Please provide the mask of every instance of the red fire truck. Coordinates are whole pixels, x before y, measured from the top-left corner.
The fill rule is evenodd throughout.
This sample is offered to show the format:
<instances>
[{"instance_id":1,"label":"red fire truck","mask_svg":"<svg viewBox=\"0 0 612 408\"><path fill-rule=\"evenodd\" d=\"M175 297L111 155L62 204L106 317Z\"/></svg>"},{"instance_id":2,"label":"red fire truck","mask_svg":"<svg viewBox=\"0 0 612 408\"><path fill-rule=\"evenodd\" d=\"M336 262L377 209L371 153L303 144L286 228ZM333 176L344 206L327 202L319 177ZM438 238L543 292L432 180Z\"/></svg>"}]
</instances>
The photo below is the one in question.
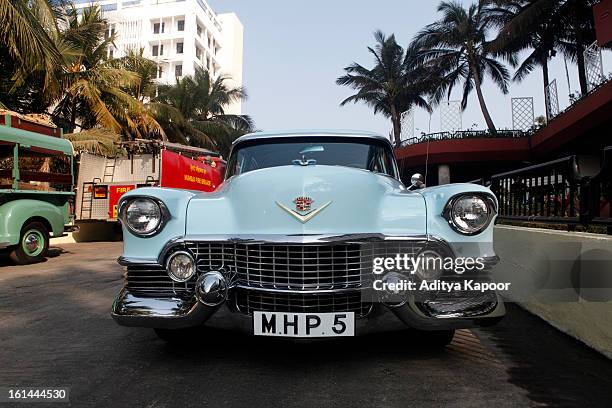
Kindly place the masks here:
<instances>
[{"instance_id":1,"label":"red fire truck","mask_svg":"<svg viewBox=\"0 0 612 408\"><path fill-rule=\"evenodd\" d=\"M81 229L87 224L95 222L115 222L117 218L117 204L120 197L125 193L133 189L146 186L158 186L203 191L207 192L214 191L222 182L224 176L226 164L219 154L208 150L174 143L153 141L155 142L130 142L124 145L129 154L124 157L106 157L85 153L80 154L76 200L76 220Z\"/></svg>"}]
</instances>

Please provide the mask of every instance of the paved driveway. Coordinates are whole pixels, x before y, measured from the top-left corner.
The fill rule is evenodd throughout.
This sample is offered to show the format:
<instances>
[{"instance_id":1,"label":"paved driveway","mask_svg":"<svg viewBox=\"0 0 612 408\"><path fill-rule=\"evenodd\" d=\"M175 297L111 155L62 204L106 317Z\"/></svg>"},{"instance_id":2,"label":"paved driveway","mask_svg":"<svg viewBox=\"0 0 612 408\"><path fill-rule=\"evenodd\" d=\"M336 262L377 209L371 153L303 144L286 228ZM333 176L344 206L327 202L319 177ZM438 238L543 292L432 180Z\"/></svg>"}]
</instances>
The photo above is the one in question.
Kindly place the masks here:
<instances>
[{"instance_id":1,"label":"paved driveway","mask_svg":"<svg viewBox=\"0 0 612 408\"><path fill-rule=\"evenodd\" d=\"M8 259L0 259L0 386L69 386L71 406L158 407L208 406L289 407L397 407L420 406L501 407L547 405L554 406L610 406L612 399L612 362L511 304L508 317L495 327L485 330L459 331L450 347L438 352L422 350L402 333L371 336L332 342L297 343L249 337L226 332L208 331L184 347L170 347L156 337L152 330L120 327L114 323L109 314L111 303L121 285L122 269L114 261L121 251L121 243L66 244L52 249L55 256L44 263L30 266L10 266Z\"/></svg>"}]
</instances>

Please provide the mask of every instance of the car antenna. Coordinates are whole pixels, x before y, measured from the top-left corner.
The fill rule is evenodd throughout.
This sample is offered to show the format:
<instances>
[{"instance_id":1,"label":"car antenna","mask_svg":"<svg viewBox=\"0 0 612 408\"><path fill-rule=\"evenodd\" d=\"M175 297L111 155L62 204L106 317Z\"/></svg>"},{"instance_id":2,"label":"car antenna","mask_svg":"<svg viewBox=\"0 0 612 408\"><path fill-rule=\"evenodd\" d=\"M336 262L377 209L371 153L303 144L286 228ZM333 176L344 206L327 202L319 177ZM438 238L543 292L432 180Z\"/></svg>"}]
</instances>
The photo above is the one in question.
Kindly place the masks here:
<instances>
[{"instance_id":1,"label":"car antenna","mask_svg":"<svg viewBox=\"0 0 612 408\"><path fill-rule=\"evenodd\" d=\"M425 174L424 181L425 186L427 186L428 165L429 153L429 148L431 129L431 121L432 115L430 112L429 117L429 122L427 139L426 144L427 142L426 149Z\"/></svg>"}]
</instances>

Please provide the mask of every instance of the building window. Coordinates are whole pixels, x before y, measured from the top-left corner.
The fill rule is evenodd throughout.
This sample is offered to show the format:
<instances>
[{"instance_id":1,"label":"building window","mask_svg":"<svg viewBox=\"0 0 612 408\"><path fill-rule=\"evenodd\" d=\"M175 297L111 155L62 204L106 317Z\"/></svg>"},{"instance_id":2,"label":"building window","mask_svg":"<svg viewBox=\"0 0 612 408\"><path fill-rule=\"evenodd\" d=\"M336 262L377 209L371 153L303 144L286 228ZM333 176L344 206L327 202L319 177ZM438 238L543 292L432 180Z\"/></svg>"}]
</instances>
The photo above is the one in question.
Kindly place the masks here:
<instances>
[{"instance_id":1,"label":"building window","mask_svg":"<svg viewBox=\"0 0 612 408\"><path fill-rule=\"evenodd\" d=\"M200 36L201 36L202 32L202 29L200 25L197 25L197 35Z\"/></svg>"},{"instance_id":2,"label":"building window","mask_svg":"<svg viewBox=\"0 0 612 408\"><path fill-rule=\"evenodd\" d=\"M176 53L178 54L182 54L183 52L183 44L184 43L180 42L176 44Z\"/></svg>"},{"instance_id":3,"label":"building window","mask_svg":"<svg viewBox=\"0 0 612 408\"><path fill-rule=\"evenodd\" d=\"M102 12L109 11L113 11L117 10L117 4L115 3L111 4L102 5L100 8Z\"/></svg>"},{"instance_id":4,"label":"building window","mask_svg":"<svg viewBox=\"0 0 612 408\"><path fill-rule=\"evenodd\" d=\"M183 20L179 20L178 19L177 26L178 31L184 31L185 25L185 21Z\"/></svg>"},{"instance_id":5,"label":"building window","mask_svg":"<svg viewBox=\"0 0 612 408\"><path fill-rule=\"evenodd\" d=\"M153 33L156 34L164 33L165 29L165 23L163 22L161 23L154 23L153 26Z\"/></svg>"},{"instance_id":6,"label":"building window","mask_svg":"<svg viewBox=\"0 0 612 408\"><path fill-rule=\"evenodd\" d=\"M110 47L108 51L108 57L109 59L113 59L114 55L114 51L113 47Z\"/></svg>"},{"instance_id":7,"label":"building window","mask_svg":"<svg viewBox=\"0 0 612 408\"><path fill-rule=\"evenodd\" d=\"M152 48L152 56L158 56L159 54L159 47L158 45L154 45Z\"/></svg>"},{"instance_id":8,"label":"building window","mask_svg":"<svg viewBox=\"0 0 612 408\"><path fill-rule=\"evenodd\" d=\"M157 74L157 78L162 78L163 74L163 68L162 66L158 66Z\"/></svg>"},{"instance_id":9,"label":"building window","mask_svg":"<svg viewBox=\"0 0 612 408\"><path fill-rule=\"evenodd\" d=\"M196 46L196 50L195 54L197 59L199 60L201 57L201 50L197 47Z\"/></svg>"},{"instance_id":10,"label":"building window","mask_svg":"<svg viewBox=\"0 0 612 408\"><path fill-rule=\"evenodd\" d=\"M181 77L182 75L182 66L183 65L179 64L175 66L175 76L177 77Z\"/></svg>"}]
</instances>

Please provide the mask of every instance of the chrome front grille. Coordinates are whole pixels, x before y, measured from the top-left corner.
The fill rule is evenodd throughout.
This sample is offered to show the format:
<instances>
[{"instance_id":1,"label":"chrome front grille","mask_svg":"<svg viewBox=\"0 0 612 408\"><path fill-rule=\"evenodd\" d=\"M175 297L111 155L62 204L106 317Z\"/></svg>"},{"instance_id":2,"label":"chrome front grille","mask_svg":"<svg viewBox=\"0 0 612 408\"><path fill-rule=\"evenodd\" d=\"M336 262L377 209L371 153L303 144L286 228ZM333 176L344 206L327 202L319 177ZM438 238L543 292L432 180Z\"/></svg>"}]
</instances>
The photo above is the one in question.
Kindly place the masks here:
<instances>
[{"instance_id":1,"label":"chrome front grille","mask_svg":"<svg viewBox=\"0 0 612 408\"><path fill-rule=\"evenodd\" d=\"M254 288L277 289L298 291L348 289L366 287L372 280L372 262L374 257L394 256L398 253L416 255L423 245L421 241L386 241L380 242L331 243L317 244L232 243L222 242L191 242L184 244L196 256L199 272L223 268L234 276L239 285Z\"/></svg>"},{"instance_id":2,"label":"chrome front grille","mask_svg":"<svg viewBox=\"0 0 612 408\"><path fill-rule=\"evenodd\" d=\"M251 315L254 311L275 312L312 313L343 312L353 312L358 316L364 316L368 314L372 307L372 303L363 301L360 292L356 291L337 293L303 294L304 293L279 293L263 291L249 290L238 290L236 293L236 306L240 312Z\"/></svg>"},{"instance_id":3,"label":"chrome front grille","mask_svg":"<svg viewBox=\"0 0 612 408\"><path fill-rule=\"evenodd\" d=\"M183 283L174 282L169 277L164 267L149 265L143 266L129 265L125 273L125 286L130 292L145 296L189 296L193 294L195 282L193 280Z\"/></svg>"}]
</instances>

